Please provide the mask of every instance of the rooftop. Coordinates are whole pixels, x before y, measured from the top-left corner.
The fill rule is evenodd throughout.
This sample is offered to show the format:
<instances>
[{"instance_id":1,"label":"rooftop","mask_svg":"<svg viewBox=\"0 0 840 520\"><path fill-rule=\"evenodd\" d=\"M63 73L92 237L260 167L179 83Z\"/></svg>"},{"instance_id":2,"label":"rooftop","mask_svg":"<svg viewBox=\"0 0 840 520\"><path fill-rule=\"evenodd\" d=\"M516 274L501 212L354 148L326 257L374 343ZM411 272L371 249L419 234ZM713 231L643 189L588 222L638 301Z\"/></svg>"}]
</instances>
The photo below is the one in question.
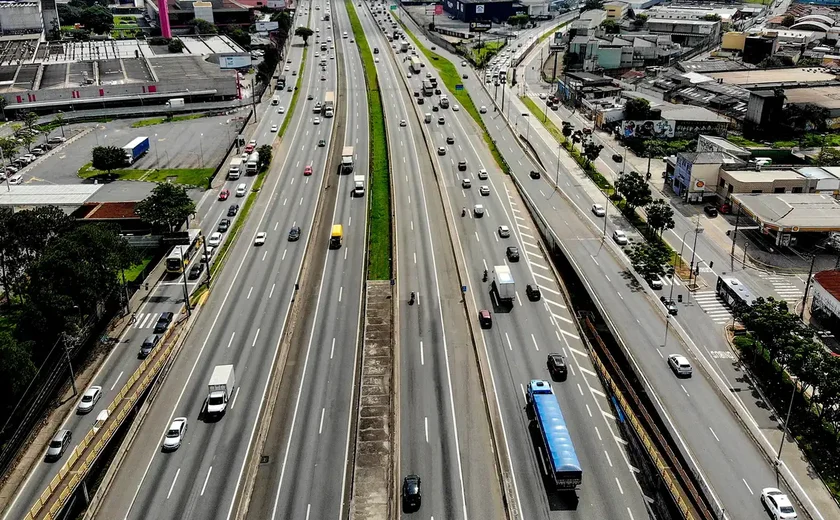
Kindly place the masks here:
<instances>
[{"instance_id":1,"label":"rooftop","mask_svg":"<svg viewBox=\"0 0 840 520\"><path fill-rule=\"evenodd\" d=\"M715 146L722 148L734 155L751 155L750 151L740 146L733 143L727 139L721 137L708 135L700 135L701 138ZM698 142L698 147L701 145Z\"/></svg>"},{"instance_id":2,"label":"rooftop","mask_svg":"<svg viewBox=\"0 0 840 520\"><path fill-rule=\"evenodd\" d=\"M723 82L736 85L742 85L772 83L791 83L795 82L804 83L811 83L831 81L836 79L835 75L830 73L819 67L813 68L793 68L771 69L762 69L739 71L717 72L713 72L706 74L716 79L721 79Z\"/></svg>"},{"instance_id":3,"label":"rooftop","mask_svg":"<svg viewBox=\"0 0 840 520\"><path fill-rule=\"evenodd\" d=\"M727 170L726 174L735 181L746 183L765 182L770 182L788 180L801 180L802 176L794 170L781 169L777 170L767 169L769 170Z\"/></svg>"},{"instance_id":4,"label":"rooftop","mask_svg":"<svg viewBox=\"0 0 840 520\"><path fill-rule=\"evenodd\" d=\"M678 156L686 159L693 164L733 164L744 165L745 162L725 152L682 152L678 154Z\"/></svg>"},{"instance_id":5,"label":"rooftop","mask_svg":"<svg viewBox=\"0 0 840 520\"><path fill-rule=\"evenodd\" d=\"M820 87L796 88L790 88L785 90L785 96L788 103L800 104L809 103L828 109L840 109L840 86L822 86Z\"/></svg>"},{"instance_id":6,"label":"rooftop","mask_svg":"<svg viewBox=\"0 0 840 520\"><path fill-rule=\"evenodd\" d=\"M139 218L135 211L136 202L86 202L73 214L76 218L88 220L112 219L135 219Z\"/></svg>"},{"instance_id":7,"label":"rooftop","mask_svg":"<svg viewBox=\"0 0 840 520\"><path fill-rule=\"evenodd\" d=\"M734 201L740 204L743 210L767 228L782 231L809 232L819 232L840 231L840 206L832 196L820 194L742 194L731 194Z\"/></svg>"},{"instance_id":8,"label":"rooftop","mask_svg":"<svg viewBox=\"0 0 840 520\"><path fill-rule=\"evenodd\" d=\"M836 299L840 301L840 270L827 270L825 271L821 271L814 274L814 281L822 287L832 296Z\"/></svg>"},{"instance_id":9,"label":"rooftop","mask_svg":"<svg viewBox=\"0 0 840 520\"><path fill-rule=\"evenodd\" d=\"M0 207L12 207L12 209L26 209L26 207L36 207L52 205L57 206L71 206L75 209L93 196L104 185L92 184L82 184L78 185L14 185L0 191Z\"/></svg>"}]
</instances>

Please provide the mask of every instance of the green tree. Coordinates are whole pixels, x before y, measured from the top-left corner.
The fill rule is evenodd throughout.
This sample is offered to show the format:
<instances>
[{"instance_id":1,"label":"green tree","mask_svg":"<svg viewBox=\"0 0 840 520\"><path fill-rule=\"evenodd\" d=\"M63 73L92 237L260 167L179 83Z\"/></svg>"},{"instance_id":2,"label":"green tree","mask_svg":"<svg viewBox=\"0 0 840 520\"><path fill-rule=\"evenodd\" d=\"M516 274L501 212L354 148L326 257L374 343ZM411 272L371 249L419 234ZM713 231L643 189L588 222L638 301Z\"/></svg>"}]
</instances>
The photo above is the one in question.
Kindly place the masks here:
<instances>
[{"instance_id":1,"label":"green tree","mask_svg":"<svg viewBox=\"0 0 840 520\"><path fill-rule=\"evenodd\" d=\"M819 377L819 392L815 393L813 400L820 405L820 417L824 418L827 412L832 412L832 421L837 422L836 411L840 402L840 357L832 356L826 356Z\"/></svg>"},{"instance_id":2,"label":"green tree","mask_svg":"<svg viewBox=\"0 0 840 520\"><path fill-rule=\"evenodd\" d=\"M781 25L788 28L795 24L796 20L794 16L790 14L786 14L783 18L781 22Z\"/></svg>"},{"instance_id":3,"label":"green tree","mask_svg":"<svg viewBox=\"0 0 840 520\"><path fill-rule=\"evenodd\" d=\"M523 27L527 24L529 20L529 15L522 13L511 16L508 18L507 23L513 26Z\"/></svg>"},{"instance_id":4,"label":"green tree","mask_svg":"<svg viewBox=\"0 0 840 520\"><path fill-rule=\"evenodd\" d=\"M93 5L84 9L81 14L81 23L88 29L94 33L99 34L109 33L114 26L112 14L108 8L101 5Z\"/></svg>"},{"instance_id":5,"label":"green tree","mask_svg":"<svg viewBox=\"0 0 840 520\"><path fill-rule=\"evenodd\" d=\"M596 160L599 156L604 147L603 145L595 144L591 140L584 143L583 150L583 155L587 160L587 164L590 164Z\"/></svg>"},{"instance_id":6,"label":"green tree","mask_svg":"<svg viewBox=\"0 0 840 520\"><path fill-rule=\"evenodd\" d=\"M313 31L310 27L300 26L295 29L294 35L302 38L304 42L304 46L308 46L308 39L313 33Z\"/></svg>"},{"instance_id":7,"label":"green tree","mask_svg":"<svg viewBox=\"0 0 840 520\"><path fill-rule=\"evenodd\" d=\"M784 107L781 118L782 124L787 126L791 134L795 136L800 137L809 132L821 133L826 131L827 125L826 121L829 117L829 113L826 109L810 103L805 104L789 104Z\"/></svg>"},{"instance_id":8,"label":"green tree","mask_svg":"<svg viewBox=\"0 0 840 520\"><path fill-rule=\"evenodd\" d=\"M182 186L169 183L159 183L148 197L138 203L135 210L142 220L151 224L164 227L170 232L178 228L181 224L186 222L190 215L195 213L196 206L187 193L186 189Z\"/></svg>"},{"instance_id":9,"label":"green tree","mask_svg":"<svg viewBox=\"0 0 840 520\"><path fill-rule=\"evenodd\" d=\"M94 168L105 171L110 174L112 170L116 169L125 164L126 160L124 151L121 148L112 146L97 146L92 149L92 163Z\"/></svg>"},{"instance_id":10,"label":"green tree","mask_svg":"<svg viewBox=\"0 0 840 520\"><path fill-rule=\"evenodd\" d=\"M260 170L266 169L269 165L272 159L272 147L267 144L261 146L257 149L259 162L259 166Z\"/></svg>"},{"instance_id":11,"label":"green tree","mask_svg":"<svg viewBox=\"0 0 840 520\"><path fill-rule=\"evenodd\" d=\"M712 21L712 22L721 20L721 16L719 14L715 13L708 13L702 17L702 20L707 21Z\"/></svg>"},{"instance_id":12,"label":"green tree","mask_svg":"<svg viewBox=\"0 0 840 520\"><path fill-rule=\"evenodd\" d=\"M664 230L674 228L675 224L673 217L674 213L673 209L668 202L662 199L657 199L647 205L646 209L647 217L647 222L654 235L657 234L661 235Z\"/></svg>"},{"instance_id":13,"label":"green tree","mask_svg":"<svg viewBox=\"0 0 840 520\"><path fill-rule=\"evenodd\" d=\"M228 31L228 35L232 40L245 49L249 49L251 44L251 35L247 32L238 27L236 27Z\"/></svg>"},{"instance_id":14,"label":"green tree","mask_svg":"<svg viewBox=\"0 0 840 520\"><path fill-rule=\"evenodd\" d=\"M650 103L647 99L641 98L632 98L627 100L624 106L624 120L645 120L650 118L650 111L651 113Z\"/></svg>"},{"instance_id":15,"label":"green tree","mask_svg":"<svg viewBox=\"0 0 840 520\"><path fill-rule=\"evenodd\" d=\"M840 148L832 147L827 147L820 150L815 162L817 166L840 166Z\"/></svg>"},{"instance_id":16,"label":"green tree","mask_svg":"<svg viewBox=\"0 0 840 520\"><path fill-rule=\"evenodd\" d=\"M742 305L735 308L735 317L749 330L752 335L769 354L771 361L775 360L780 354L783 347L789 344L791 336L800 337L810 336L801 320L795 315L789 312L787 302L770 297L766 299L759 296L752 305L746 306Z\"/></svg>"},{"instance_id":17,"label":"green tree","mask_svg":"<svg viewBox=\"0 0 840 520\"><path fill-rule=\"evenodd\" d=\"M15 154L19 148L20 144L14 137L9 136L7 137L0 137L0 149L6 162L10 162Z\"/></svg>"},{"instance_id":18,"label":"green tree","mask_svg":"<svg viewBox=\"0 0 840 520\"><path fill-rule=\"evenodd\" d=\"M648 20L648 16L647 15L643 13L638 13L634 18L632 23L634 27L639 28L643 27L647 21Z\"/></svg>"},{"instance_id":19,"label":"green tree","mask_svg":"<svg viewBox=\"0 0 840 520\"><path fill-rule=\"evenodd\" d=\"M564 137L568 140L572 134L573 130L571 124L567 122L564 121L562 127L562 133Z\"/></svg>"},{"instance_id":20,"label":"green tree","mask_svg":"<svg viewBox=\"0 0 840 520\"><path fill-rule=\"evenodd\" d=\"M758 64L759 67L765 69L790 67L794 65L792 59L787 56L777 56L773 55L765 58Z\"/></svg>"},{"instance_id":21,"label":"green tree","mask_svg":"<svg viewBox=\"0 0 840 520\"><path fill-rule=\"evenodd\" d=\"M25 113L23 117L23 122L24 126L30 133L34 133L33 130L37 130L37 122L39 116L34 112L29 111Z\"/></svg>"},{"instance_id":22,"label":"green tree","mask_svg":"<svg viewBox=\"0 0 840 520\"><path fill-rule=\"evenodd\" d=\"M616 190L625 198L625 210L626 214L632 214L637 207L645 206L652 202L651 189L642 176L634 171L621 176L615 184Z\"/></svg>"},{"instance_id":23,"label":"green tree","mask_svg":"<svg viewBox=\"0 0 840 520\"><path fill-rule=\"evenodd\" d=\"M169 52L175 54L181 53L185 47L184 43L178 38L173 38L168 42L167 47Z\"/></svg>"},{"instance_id":24,"label":"green tree","mask_svg":"<svg viewBox=\"0 0 840 520\"><path fill-rule=\"evenodd\" d=\"M9 332L4 331L0 333L0 396L4 396L0 400L0 409L3 416L8 417L17 401L35 374L37 370L32 360L30 342L18 342Z\"/></svg>"},{"instance_id":25,"label":"green tree","mask_svg":"<svg viewBox=\"0 0 840 520\"><path fill-rule=\"evenodd\" d=\"M203 19L195 18L187 23L193 27L194 33L198 35L210 35L218 33L218 28L214 24Z\"/></svg>"},{"instance_id":26,"label":"green tree","mask_svg":"<svg viewBox=\"0 0 840 520\"><path fill-rule=\"evenodd\" d=\"M586 0L583 7L582 11L596 10L603 9L604 1L602 0Z\"/></svg>"},{"instance_id":27,"label":"green tree","mask_svg":"<svg viewBox=\"0 0 840 520\"><path fill-rule=\"evenodd\" d=\"M813 387L819 384L819 375L823 370L823 365L827 355L822 345L808 338L802 338L802 341L793 348L787 360L787 367L791 374L797 377L802 387L801 389L804 393L808 388Z\"/></svg>"},{"instance_id":28,"label":"green tree","mask_svg":"<svg viewBox=\"0 0 840 520\"><path fill-rule=\"evenodd\" d=\"M62 112L58 112L54 117L52 121L54 125L59 126L61 130L62 134L62 137L65 137L64 124L65 126L66 122L64 116Z\"/></svg>"},{"instance_id":29,"label":"green tree","mask_svg":"<svg viewBox=\"0 0 840 520\"><path fill-rule=\"evenodd\" d=\"M600 23L600 27L604 29L607 34L620 34L620 24L614 19L609 18Z\"/></svg>"},{"instance_id":30,"label":"green tree","mask_svg":"<svg viewBox=\"0 0 840 520\"><path fill-rule=\"evenodd\" d=\"M637 242L631 247L627 253L633 267L645 280L654 280L664 276L673 271L669 265L670 257L670 253L668 249L659 243Z\"/></svg>"}]
</instances>

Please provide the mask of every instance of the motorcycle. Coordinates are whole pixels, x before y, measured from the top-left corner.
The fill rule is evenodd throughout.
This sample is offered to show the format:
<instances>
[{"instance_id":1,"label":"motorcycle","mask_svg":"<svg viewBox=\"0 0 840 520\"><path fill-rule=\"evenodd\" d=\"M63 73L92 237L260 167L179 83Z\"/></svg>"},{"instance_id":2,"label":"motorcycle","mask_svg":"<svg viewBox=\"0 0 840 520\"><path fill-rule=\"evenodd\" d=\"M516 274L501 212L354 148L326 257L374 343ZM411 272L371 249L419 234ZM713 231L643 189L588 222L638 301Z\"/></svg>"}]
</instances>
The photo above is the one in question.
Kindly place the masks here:
<instances>
[{"instance_id":1,"label":"motorcycle","mask_svg":"<svg viewBox=\"0 0 840 520\"><path fill-rule=\"evenodd\" d=\"M483 282L486 282L488 278L488 272L486 268L483 273Z\"/></svg>"},{"instance_id":2,"label":"motorcycle","mask_svg":"<svg viewBox=\"0 0 840 520\"><path fill-rule=\"evenodd\" d=\"M461 214L463 218L466 214L466 208L462 208L462 212Z\"/></svg>"},{"instance_id":3,"label":"motorcycle","mask_svg":"<svg viewBox=\"0 0 840 520\"><path fill-rule=\"evenodd\" d=\"M413 305L415 302L416 297L414 291L412 291L410 295L409 305Z\"/></svg>"}]
</instances>

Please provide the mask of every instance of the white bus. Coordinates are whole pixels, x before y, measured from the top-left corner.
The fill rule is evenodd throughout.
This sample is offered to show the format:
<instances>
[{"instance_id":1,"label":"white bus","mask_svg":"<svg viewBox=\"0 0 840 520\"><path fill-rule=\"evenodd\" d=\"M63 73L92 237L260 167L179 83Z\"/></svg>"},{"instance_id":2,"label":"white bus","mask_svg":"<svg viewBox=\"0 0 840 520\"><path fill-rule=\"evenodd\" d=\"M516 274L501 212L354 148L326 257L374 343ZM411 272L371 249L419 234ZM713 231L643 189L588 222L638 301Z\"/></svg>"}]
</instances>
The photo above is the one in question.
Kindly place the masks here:
<instances>
[{"instance_id":1,"label":"white bus","mask_svg":"<svg viewBox=\"0 0 840 520\"><path fill-rule=\"evenodd\" d=\"M188 229L187 232L188 233L189 245L182 245L174 246L173 249L167 257L166 262L166 269L169 274L182 274L189 264L191 259L202 243L200 229Z\"/></svg>"}]
</instances>

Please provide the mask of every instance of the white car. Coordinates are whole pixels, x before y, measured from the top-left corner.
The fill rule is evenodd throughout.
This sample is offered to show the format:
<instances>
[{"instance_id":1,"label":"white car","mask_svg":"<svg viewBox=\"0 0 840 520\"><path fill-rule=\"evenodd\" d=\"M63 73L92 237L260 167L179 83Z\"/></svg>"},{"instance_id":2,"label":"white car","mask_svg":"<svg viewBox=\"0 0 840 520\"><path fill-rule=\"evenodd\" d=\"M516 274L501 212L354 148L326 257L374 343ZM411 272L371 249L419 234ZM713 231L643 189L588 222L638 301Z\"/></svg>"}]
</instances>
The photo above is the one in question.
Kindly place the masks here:
<instances>
[{"instance_id":1,"label":"white car","mask_svg":"<svg viewBox=\"0 0 840 520\"><path fill-rule=\"evenodd\" d=\"M410 73L411 72L407 73L407 78L410 79L412 78L412 74Z\"/></svg>"},{"instance_id":2,"label":"white car","mask_svg":"<svg viewBox=\"0 0 840 520\"><path fill-rule=\"evenodd\" d=\"M102 389L100 386L92 386L85 392L77 406L77 414L85 414L91 411L101 397Z\"/></svg>"},{"instance_id":3,"label":"white car","mask_svg":"<svg viewBox=\"0 0 840 520\"><path fill-rule=\"evenodd\" d=\"M545 100L547 97L545 93L541 93L540 92L539 97L541 100Z\"/></svg>"},{"instance_id":4,"label":"white car","mask_svg":"<svg viewBox=\"0 0 840 520\"><path fill-rule=\"evenodd\" d=\"M167 431L163 442L163 446L164 451L174 451L179 448L185 436L187 429L187 417L179 417L174 419Z\"/></svg>"},{"instance_id":5,"label":"white car","mask_svg":"<svg viewBox=\"0 0 840 520\"><path fill-rule=\"evenodd\" d=\"M256 236L254 241L254 245L256 246L260 246L264 245L266 240L267 234L266 232L258 232Z\"/></svg>"},{"instance_id":6,"label":"white car","mask_svg":"<svg viewBox=\"0 0 840 520\"><path fill-rule=\"evenodd\" d=\"M456 104L457 105L453 105L452 108L453 111L458 111L460 110L460 106Z\"/></svg>"},{"instance_id":7,"label":"white car","mask_svg":"<svg viewBox=\"0 0 840 520\"><path fill-rule=\"evenodd\" d=\"M777 488L764 488L761 493L760 500L765 509L774 520L781 520L796 519L797 515L795 510L788 497Z\"/></svg>"},{"instance_id":8,"label":"white car","mask_svg":"<svg viewBox=\"0 0 840 520\"><path fill-rule=\"evenodd\" d=\"M315 117L313 120L313 124L318 125L319 125L321 121L319 117Z\"/></svg>"},{"instance_id":9,"label":"white car","mask_svg":"<svg viewBox=\"0 0 840 520\"><path fill-rule=\"evenodd\" d=\"M462 188L471 188L471 180L468 178L463 178L462 181Z\"/></svg>"},{"instance_id":10,"label":"white car","mask_svg":"<svg viewBox=\"0 0 840 520\"><path fill-rule=\"evenodd\" d=\"M508 226L502 225L498 227L498 233L501 238L506 238L510 237L510 230Z\"/></svg>"},{"instance_id":11,"label":"white car","mask_svg":"<svg viewBox=\"0 0 840 520\"><path fill-rule=\"evenodd\" d=\"M627 245L628 241L626 234L621 230L615 230L612 235L613 240L619 245Z\"/></svg>"},{"instance_id":12,"label":"white car","mask_svg":"<svg viewBox=\"0 0 840 520\"><path fill-rule=\"evenodd\" d=\"M485 114L487 111L487 110L486 106L482 105L479 110L481 114Z\"/></svg>"},{"instance_id":13,"label":"white car","mask_svg":"<svg viewBox=\"0 0 840 520\"><path fill-rule=\"evenodd\" d=\"M222 234L219 232L213 232L208 239L207 243L209 246L216 247L220 245L222 238Z\"/></svg>"},{"instance_id":14,"label":"white car","mask_svg":"<svg viewBox=\"0 0 840 520\"><path fill-rule=\"evenodd\" d=\"M479 192L481 196L489 196L490 194L490 190L488 186L484 185L479 187Z\"/></svg>"},{"instance_id":15,"label":"white car","mask_svg":"<svg viewBox=\"0 0 840 520\"><path fill-rule=\"evenodd\" d=\"M692 368L689 361L684 356L677 354L670 354L667 359L669 365L674 373L679 377L691 377L692 373Z\"/></svg>"},{"instance_id":16,"label":"white car","mask_svg":"<svg viewBox=\"0 0 840 520\"><path fill-rule=\"evenodd\" d=\"M276 133L278 130L278 125L272 125L270 130L272 133Z\"/></svg>"},{"instance_id":17,"label":"white car","mask_svg":"<svg viewBox=\"0 0 840 520\"><path fill-rule=\"evenodd\" d=\"M488 173L486 169L482 168L478 170L478 178L481 180L486 180L488 177Z\"/></svg>"},{"instance_id":18,"label":"white car","mask_svg":"<svg viewBox=\"0 0 840 520\"><path fill-rule=\"evenodd\" d=\"M374 59L375 63L378 63L379 61L379 57L375 57Z\"/></svg>"},{"instance_id":19,"label":"white car","mask_svg":"<svg viewBox=\"0 0 840 520\"><path fill-rule=\"evenodd\" d=\"M407 123L406 122L404 119L402 119L399 124L400 127L405 127Z\"/></svg>"},{"instance_id":20,"label":"white car","mask_svg":"<svg viewBox=\"0 0 840 520\"><path fill-rule=\"evenodd\" d=\"M439 146L437 152L439 156L444 156L446 153L446 148L442 146Z\"/></svg>"},{"instance_id":21,"label":"white car","mask_svg":"<svg viewBox=\"0 0 840 520\"><path fill-rule=\"evenodd\" d=\"M478 218L483 217L485 212L484 206L481 204L476 204L474 207L474 216Z\"/></svg>"},{"instance_id":22,"label":"white car","mask_svg":"<svg viewBox=\"0 0 840 520\"><path fill-rule=\"evenodd\" d=\"M605 207L598 203L592 205L591 210L593 214L599 217L604 217L606 213Z\"/></svg>"},{"instance_id":23,"label":"white car","mask_svg":"<svg viewBox=\"0 0 840 520\"><path fill-rule=\"evenodd\" d=\"M287 64L284 68L284 71L288 72L289 70L290 72L290 68Z\"/></svg>"},{"instance_id":24,"label":"white car","mask_svg":"<svg viewBox=\"0 0 840 520\"><path fill-rule=\"evenodd\" d=\"M285 112L285 108L281 106L281 107L278 108L278 114L284 114Z\"/></svg>"}]
</instances>

